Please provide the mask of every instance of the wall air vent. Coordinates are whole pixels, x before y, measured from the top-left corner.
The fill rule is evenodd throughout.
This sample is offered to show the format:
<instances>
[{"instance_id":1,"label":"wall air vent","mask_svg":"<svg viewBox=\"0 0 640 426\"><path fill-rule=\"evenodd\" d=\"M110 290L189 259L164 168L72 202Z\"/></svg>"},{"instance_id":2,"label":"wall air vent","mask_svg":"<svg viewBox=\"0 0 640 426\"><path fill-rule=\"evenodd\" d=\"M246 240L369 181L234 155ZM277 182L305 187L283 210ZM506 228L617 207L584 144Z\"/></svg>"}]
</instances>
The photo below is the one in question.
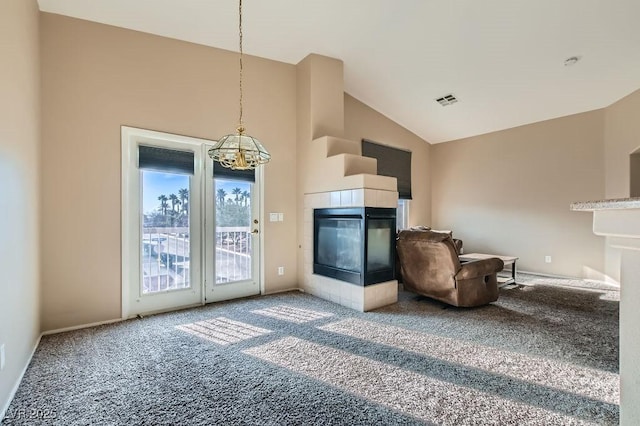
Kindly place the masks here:
<instances>
[{"instance_id":1,"label":"wall air vent","mask_svg":"<svg viewBox=\"0 0 640 426\"><path fill-rule=\"evenodd\" d=\"M436 103L437 102L443 106L447 106L455 103L459 101L458 100L453 94L448 94L446 95L436 99Z\"/></svg>"}]
</instances>

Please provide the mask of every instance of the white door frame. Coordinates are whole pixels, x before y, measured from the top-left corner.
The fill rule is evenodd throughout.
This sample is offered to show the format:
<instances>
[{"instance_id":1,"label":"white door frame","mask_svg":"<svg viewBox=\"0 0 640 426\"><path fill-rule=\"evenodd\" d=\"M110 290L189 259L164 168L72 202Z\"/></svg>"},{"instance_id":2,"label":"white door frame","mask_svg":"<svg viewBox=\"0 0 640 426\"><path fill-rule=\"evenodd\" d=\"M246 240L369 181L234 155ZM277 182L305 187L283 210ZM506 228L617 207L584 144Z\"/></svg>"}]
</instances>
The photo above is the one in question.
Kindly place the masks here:
<instances>
[{"instance_id":1,"label":"white door frame","mask_svg":"<svg viewBox=\"0 0 640 426\"><path fill-rule=\"evenodd\" d=\"M132 290L134 285L140 278L140 260L136 261L131 260L141 256L140 243L140 172L137 166L138 147L140 143L155 146L178 149L188 146L194 153L194 173L190 187L190 193L196 196L190 202L198 206L191 211L190 223L193 219L200 223L203 214L202 197L202 180L203 166L200 157L202 144L209 141L178 135L130 127L122 126L121 131L122 157L122 200L121 233L122 239L122 318L127 319L139 313L132 305L133 295ZM203 300L202 267L201 248L203 235L201 230L192 234L191 240L197 238L190 247L192 253L190 270L191 286L194 297L179 295L179 298L188 299L188 302L144 311L148 313L152 313L190 306L196 306L201 305ZM158 294L147 297L163 297L167 300L166 294ZM198 223L189 224L197 229ZM193 194L195 188L198 194Z\"/></svg>"},{"instance_id":2,"label":"white door frame","mask_svg":"<svg viewBox=\"0 0 640 426\"><path fill-rule=\"evenodd\" d=\"M137 220L131 221L133 205L139 201L139 194L134 194L132 184L132 173L140 173L135 165L138 142L148 141L150 145L162 146L164 141L171 145L171 142L185 143L193 146L195 156L197 160L200 151L200 161L196 161L195 170L199 177L199 182L193 183L200 186L199 214L200 220L200 229L199 236L200 246L197 253L192 254L198 257L199 281L194 280L192 286L198 286L201 295L199 305L204 305L206 297L205 233L206 229L204 223L208 214L206 207L205 183L206 179L205 162L209 160L204 146L214 144L215 141L126 126L121 126L121 201L122 205L121 214L121 319L133 318L131 302L132 276L140 271L132 271L134 266L130 256L140 256L140 248L137 236L140 231L132 228L138 226ZM264 247L264 172L262 167L257 167L256 172L256 180L261 183L258 185L259 191L258 217L260 222L260 231L258 239L259 251L258 271L256 273L259 283L260 294L265 294ZM139 267L139 262L135 262L135 267Z\"/></svg>"}]
</instances>

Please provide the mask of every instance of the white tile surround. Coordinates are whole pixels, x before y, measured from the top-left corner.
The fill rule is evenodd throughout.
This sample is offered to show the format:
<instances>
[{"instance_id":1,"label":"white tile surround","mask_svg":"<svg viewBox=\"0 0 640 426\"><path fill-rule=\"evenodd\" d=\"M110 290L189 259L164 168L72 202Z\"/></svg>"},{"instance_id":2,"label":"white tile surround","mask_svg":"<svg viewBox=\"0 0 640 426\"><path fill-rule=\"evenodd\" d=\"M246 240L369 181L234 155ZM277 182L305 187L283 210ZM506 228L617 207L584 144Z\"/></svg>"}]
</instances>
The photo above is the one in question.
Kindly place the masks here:
<instances>
[{"instance_id":1,"label":"white tile surround","mask_svg":"<svg viewBox=\"0 0 640 426\"><path fill-rule=\"evenodd\" d=\"M394 191L361 188L357 189L305 194L304 199L304 238L303 242L304 258L304 278L303 287L304 291L326 300L363 312L371 310L397 302L398 292L398 282L394 280L366 286L362 286L334 279L319 275L313 274L313 210L318 208L341 207L372 207L397 208L398 193Z\"/></svg>"}]
</instances>

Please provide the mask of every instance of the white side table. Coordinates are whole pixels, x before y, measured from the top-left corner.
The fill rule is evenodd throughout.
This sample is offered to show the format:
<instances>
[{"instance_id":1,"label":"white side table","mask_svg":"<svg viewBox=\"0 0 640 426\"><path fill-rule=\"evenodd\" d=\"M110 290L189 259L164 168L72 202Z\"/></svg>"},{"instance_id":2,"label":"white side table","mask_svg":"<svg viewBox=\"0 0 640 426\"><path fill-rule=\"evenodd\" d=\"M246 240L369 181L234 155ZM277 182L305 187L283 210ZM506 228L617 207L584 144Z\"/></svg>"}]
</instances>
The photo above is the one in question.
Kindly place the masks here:
<instances>
[{"instance_id":1,"label":"white side table","mask_svg":"<svg viewBox=\"0 0 640 426\"><path fill-rule=\"evenodd\" d=\"M460 260L466 261L479 260L491 258L498 258L503 260L505 266L511 265L511 277L498 277L498 281L501 287L508 284L515 284L516 282L517 271L516 270L516 261L520 258L511 256L503 256L490 254L476 253L472 253L468 254L464 254L459 256Z\"/></svg>"}]
</instances>

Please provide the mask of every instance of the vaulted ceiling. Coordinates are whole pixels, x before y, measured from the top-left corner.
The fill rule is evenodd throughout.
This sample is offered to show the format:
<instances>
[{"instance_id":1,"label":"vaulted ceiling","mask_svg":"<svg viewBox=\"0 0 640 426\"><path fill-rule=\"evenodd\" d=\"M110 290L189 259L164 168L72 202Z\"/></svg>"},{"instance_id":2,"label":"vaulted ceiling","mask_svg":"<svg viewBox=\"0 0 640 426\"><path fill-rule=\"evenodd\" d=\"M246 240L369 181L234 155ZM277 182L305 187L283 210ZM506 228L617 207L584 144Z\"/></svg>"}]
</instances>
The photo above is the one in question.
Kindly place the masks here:
<instances>
[{"instance_id":1,"label":"vaulted ceiling","mask_svg":"<svg viewBox=\"0 0 640 426\"><path fill-rule=\"evenodd\" d=\"M640 1L636 0L447 0L243 0L244 53L295 64L312 52L344 60L345 91L432 143L448 141L604 107L640 88ZM230 50L238 50L238 0L38 0L41 10ZM434 100L451 92L459 102L443 107ZM565 66L565 59L576 55L580 60L572 66Z\"/></svg>"}]
</instances>

